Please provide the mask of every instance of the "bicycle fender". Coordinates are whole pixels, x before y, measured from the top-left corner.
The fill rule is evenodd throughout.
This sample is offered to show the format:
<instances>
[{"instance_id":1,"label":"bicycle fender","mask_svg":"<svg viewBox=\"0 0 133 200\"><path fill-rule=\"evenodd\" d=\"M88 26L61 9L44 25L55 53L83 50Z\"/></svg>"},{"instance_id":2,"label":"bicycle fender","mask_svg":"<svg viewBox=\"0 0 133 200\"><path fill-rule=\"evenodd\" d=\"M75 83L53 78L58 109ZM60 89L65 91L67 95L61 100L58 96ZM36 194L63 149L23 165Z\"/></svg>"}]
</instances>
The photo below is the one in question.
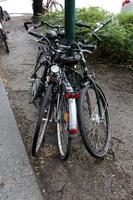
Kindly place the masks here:
<instances>
[{"instance_id":1,"label":"bicycle fender","mask_svg":"<svg viewBox=\"0 0 133 200\"><path fill-rule=\"evenodd\" d=\"M77 115L76 100L74 99L70 99L68 100L69 108L69 130L73 129L77 129Z\"/></svg>"},{"instance_id":2,"label":"bicycle fender","mask_svg":"<svg viewBox=\"0 0 133 200\"><path fill-rule=\"evenodd\" d=\"M107 105L108 107L109 105L107 99L104 93L98 84L97 84L93 81L92 80L92 79L87 80L89 81L84 82L81 86L81 88L86 87L89 83L89 85L93 84L96 90L99 90Z\"/></svg>"}]
</instances>

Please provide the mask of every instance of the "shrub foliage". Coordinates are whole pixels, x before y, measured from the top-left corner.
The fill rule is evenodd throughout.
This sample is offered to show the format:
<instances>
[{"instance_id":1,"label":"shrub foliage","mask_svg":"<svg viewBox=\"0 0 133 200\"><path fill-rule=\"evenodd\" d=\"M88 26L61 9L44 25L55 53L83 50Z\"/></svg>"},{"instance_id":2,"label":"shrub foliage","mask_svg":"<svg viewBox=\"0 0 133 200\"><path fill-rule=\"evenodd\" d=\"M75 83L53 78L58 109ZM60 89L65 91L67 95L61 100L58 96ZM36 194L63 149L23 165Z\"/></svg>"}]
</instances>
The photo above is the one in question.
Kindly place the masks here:
<instances>
[{"instance_id":1,"label":"shrub foliage","mask_svg":"<svg viewBox=\"0 0 133 200\"><path fill-rule=\"evenodd\" d=\"M112 22L107 26L97 33L102 40L97 50L96 55L101 58L116 63L132 63L133 65L133 13L125 13L117 15L114 15L106 11L96 7L91 7L89 8L77 9L76 12L76 21L80 21L85 23L89 25L93 28L96 23L97 22L101 22L110 17L112 18ZM41 15L41 20L47 21L53 24L63 24L64 22L64 14L63 12L51 13L50 12L42 16ZM83 37L89 41L93 38L89 37L91 30L85 29L76 29L76 38L80 38Z\"/></svg>"}]
</instances>

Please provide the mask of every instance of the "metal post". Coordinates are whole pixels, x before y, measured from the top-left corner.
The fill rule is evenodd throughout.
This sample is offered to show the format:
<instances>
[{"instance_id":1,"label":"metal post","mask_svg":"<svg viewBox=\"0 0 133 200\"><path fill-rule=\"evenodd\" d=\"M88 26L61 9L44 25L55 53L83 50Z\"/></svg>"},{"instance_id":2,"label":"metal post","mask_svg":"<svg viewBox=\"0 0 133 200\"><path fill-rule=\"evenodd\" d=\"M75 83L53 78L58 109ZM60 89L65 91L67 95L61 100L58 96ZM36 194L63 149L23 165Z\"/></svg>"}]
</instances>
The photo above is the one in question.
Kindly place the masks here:
<instances>
[{"instance_id":1,"label":"metal post","mask_svg":"<svg viewBox=\"0 0 133 200\"><path fill-rule=\"evenodd\" d=\"M74 41L75 37L75 0L65 0L65 38L67 43L72 43L70 42Z\"/></svg>"}]
</instances>

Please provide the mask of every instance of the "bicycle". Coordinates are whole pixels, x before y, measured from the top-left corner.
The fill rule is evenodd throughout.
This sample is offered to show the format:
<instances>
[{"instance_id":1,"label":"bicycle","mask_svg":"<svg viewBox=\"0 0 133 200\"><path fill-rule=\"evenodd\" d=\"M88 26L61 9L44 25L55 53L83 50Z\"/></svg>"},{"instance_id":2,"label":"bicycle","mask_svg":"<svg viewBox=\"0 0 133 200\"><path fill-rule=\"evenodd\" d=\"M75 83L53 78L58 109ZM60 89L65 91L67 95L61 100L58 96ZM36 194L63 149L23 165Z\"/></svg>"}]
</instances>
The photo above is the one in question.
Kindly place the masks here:
<instances>
[{"instance_id":1,"label":"bicycle","mask_svg":"<svg viewBox=\"0 0 133 200\"><path fill-rule=\"evenodd\" d=\"M44 43L38 47L38 52L35 66L32 74L29 79L29 81L32 85L31 86L31 94L32 96L31 103L35 103L34 104L38 109L41 101L42 100L37 101L38 98L41 99L44 91L44 83L43 85L44 80L43 77L45 77L45 68L48 66L49 62L52 62L52 54L50 54L50 51L47 44L47 40L46 43L42 42ZM36 34L34 31L34 35L31 31L40 28L38 27L46 26L51 29L53 29L46 32L46 36L50 41L54 43L54 40L57 39L63 39L64 37L64 27L58 26L54 26L49 24L45 22L41 22L41 24L35 26L30 27L30 29L28 29L28 25L32 25L32 23L30 22L25 22L24 25L26 30L28 30L30 35L36 36ZM40 41L36 40L36 41L41 43ZM53 30L54 28L55 30L54 32Z\"/></svg>"},{"instance_id":2,"label":"bicycle","mask_svg":"<svg viewBox=\"0 0 133 200\"><path fill-rule=\"evenodd\" d=\"M43 9L44 13L50 11L51 12L62 11L63 10L63 6L56 0L49 0L45 1L43 0Z\"/></svg>"},{"instance_id":3,"label":"bicycle","mask_svg":"<svg viewBox=\"0 0 133 200\"><path fill-rule=\"evenodd\" d=\"M52 64L51 66L51 63L48 67L47 77L46 80L48 77L48 85L42 105L39 114L37 122L36 129L33 141L32 154L35 157L38 152L41 144L45 136L43 135L46 133L46 129L48 124L48 122L53 122L57 123L57 127L58 141L60 152L61 159L65 160L68 158L70 151L71 141L71 137L67 137L69 133L74 134L78 133L77 126L77 117L76 100L79 96L79 93L73 89L69 80L67 79L65 69L62 65L61 69L58 65ZM63 137L65 143L63 147L62 149L62 140L61 136L62 134L61 129L64 132ZM74 95L72 99L68 98L69 93L70 94ZM68 114L69 116L69 123L68 120ZM62 111L63 108L63 113Z\"/></svg>"},{"instance_id":4,"label":"bicycle","mask_svg":"<svg viewBox=\"0 0 133 200\"><path fill-rule=\"evenodd\" d=\"M66 160L68 157L70 152L71 140L72 138L77 136L79 125L79 130L84 144L89 153L93 156L97 158L103 158L108 151L110 143L111 138L110 123L108 109L108 104L105 96L99 85L96 84L91 74L89 74L84 55L85 52L89 53L95 50L100 41L100 39L96 34L97 31L106 25L110 22L110 19L97 26L91 35L97 39L97 45L90 45L79 42L78 43L74 42L71 46L60 45L58 42L56 43L57 47L55 48L51 45L49 40L44 36L36 35L36 37L41 38L40 40L42 43L45 39L48 42L50 50L54 52L54 57L53 62L49 64L48 68L46 70L46 76L44 78L48 85L39 114L36 126L35 134L33 139L32 154L34 157L38 153L46 133L46 129L49 122L54 121L57 125L57 130L59 151L61 159ZM78 64L80 63L82 75L76 69ZM88 26L81 23L76 23L80 27L86 27ZM88 125L88 120L87 123L85 119L89 119L89 127ZM100 133L103 133L102 139Z\"/></svg>"},{"instance_id":5,"label":"bicycle","mask_svg":"<svg viewBox=\"0 0 133 200\"><path fill-rule=\"evenodd\" d=\"M7 32L5 30L5 22L8 20L10 20L10 18L7 12L8 11L3 11L2 7L0 5L0 40L4 42L6 49L7 53L9 53L9 48L7 42L7 38L8 40L7 36Z\"/></svg>"}]
</instances>

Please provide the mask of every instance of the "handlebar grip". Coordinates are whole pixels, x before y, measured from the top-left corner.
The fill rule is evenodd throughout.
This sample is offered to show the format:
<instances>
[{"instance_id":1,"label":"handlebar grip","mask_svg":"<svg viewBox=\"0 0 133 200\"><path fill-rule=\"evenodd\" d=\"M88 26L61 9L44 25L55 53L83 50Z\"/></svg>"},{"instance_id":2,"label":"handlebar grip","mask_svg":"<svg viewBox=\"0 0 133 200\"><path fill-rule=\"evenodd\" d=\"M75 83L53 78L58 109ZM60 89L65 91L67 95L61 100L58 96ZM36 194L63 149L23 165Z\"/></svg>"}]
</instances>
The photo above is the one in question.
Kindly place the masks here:
<instances>
[{"instance_id":1,"label":"handlebar grip","mask_svg":"<svg viewBox=\"0 0 133 200\"><path fill-rule=\"evenodd\" d=\"M48 22L41 21L41 25L45 25L49 27L49 28L56 29L65 28L62 26L54 26L50 24L46 23Z\"/></svg>"},{"instance_id":2,"label":"handlebar grip","mask_svg":"<svg viewBox=\"0 0 133 200\"><path fill-rule=\"evenodd\" d=\"M43 38L43 36L34 32L30 31L28 31L29 34L33 36L34 36L39 39L42 38Z\"/></svg>"},{"instance_id":3,"label":"handlebar grip","mask_svg":"<svg viewBox=\"0 0 133 200\"><path fill-rule=\"evenodd\" d=\"M80 43L80 45L78 45L82 48L80 49L84 49L87 50L92 51L96 49L96 46L95 45L87 44L89 45Z\"/></svg>"},{"instance_id":4,"label":"handlebar grip","mask_svg":"<svg viewBox=\"0 0 133 200\"><path fill-rule=\"evenodd\" d=\"M28 25L33 23L31 22L25 22L24 25L25 28L28 32Z\"/></svg>"},{"instance_id":5,"label":"handlebar grip","mask_svg":"<svg viewBox=\"0 0 133 200\"><path fill-rule=\"evenodd\" d=\"M78 22L74 24L80 28L82 28L82 27L91 29L91 26L84 24L80 22Z\"/></svg>"},{"instance_id":6,"label":"handlebar grip","mask_svg":"<svg viewBox=\"0 0 133 200\"><path fill-rule=\"evenodd\" d=\"M36 29L42 26L42 24L38 24L40 25L36 25L35 24L34 29Z\"/></svg>"},{"instance_id":7,"label":"handlebar grip","mask_svg":"<svg viewBox=\"0 0 133 200\"><path fill-rule=\"evenodd\" d=\"M112 19L108 19L106 20L102 23L103 25L104 26L105 26L112 21L110 20Z\"/></svg>"}]
</instances>

